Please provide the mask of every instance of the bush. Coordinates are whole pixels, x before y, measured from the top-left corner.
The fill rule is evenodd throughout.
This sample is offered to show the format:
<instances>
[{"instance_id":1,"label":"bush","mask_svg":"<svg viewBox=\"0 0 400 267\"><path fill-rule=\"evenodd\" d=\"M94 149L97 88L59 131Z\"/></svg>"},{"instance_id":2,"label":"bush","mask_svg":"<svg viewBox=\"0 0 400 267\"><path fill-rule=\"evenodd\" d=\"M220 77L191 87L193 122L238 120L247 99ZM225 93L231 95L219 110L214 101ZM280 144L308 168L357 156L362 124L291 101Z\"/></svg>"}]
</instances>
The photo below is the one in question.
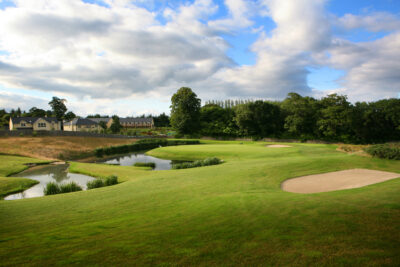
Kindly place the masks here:
<instances>
[{"instance_id":1,"label":"bush","mask_svg":"<svg viewBox=\"0 0 400 267\"><path fill-rule=\"evenodd\" d=\"M98 188L106 186L110 186L113 185L118 184L118 177L114 175L111 175L104 179L96 179L92 181L87 182L87 187L88 191L90 189Z\"/></svg>"},{"instance_id":2,"label":"bush","mask_svg":"<svg viewBox=\"0 0 400 267\"><path fill-rule=\"evenodd\" d=\"M211 157L213 158L207 158L204 160L199 160L192 162L187 162L174 164L172 165L172 169L183 169L199 167L205 166L216 165L221 163L223 162L219 159L215 157Z\"/></svg>"},{"instance_id":3,"label":"bush","mask_svg":"<svg viewBox=\"0 0 400 267\"><path fill-rule=\"evenodd\" d=\"M66 184L62 184L58 187L60 188L60 193L65 193L78 191L82 191L82 187L80 187L77 183L73 182L71 182Z\"/></svg>"},{"instance_id":4,"label":"bush","mask_svg":"<svg viewBox=\"0 0 400 267\"><path fill-rule=\"evenodd\" d=\"M113 185L118 184L118 177L114 175L110 175L112 176L107 177L104 182L105 186L109 186Z\"/></svg>"},{"instance_id":5,"label":"bush","mask_svg":"<svg viewBox=\"0 0 400 267\"><path fill-rule=\"evenodd\" d=\"M44 190L44 195L50 195L59 194L61 192L60 188L58 184L54 182L49 182L46 186L46 188Z\"/></svg>"},{"instance_id":6,"label":"bush","mask_svg":"<svg viewBox=\"0 0 400 267\"><path fill-rule=\"evenodd\" d=\"M388 144L383 144L373 145L368 147L364 149L365 151L366 152L374 157L383 158L387 159L400 160L400 143L386 143Z\"/></svg>"},{"instance_id":7,"label":"bush","mask_svg":"<svg viewBox=\"0 0 400 267\"><path fill-rule=\"evenodd\" d=\"M90 189L99 188L104 186L104 183L102 179L97 179L87 182L87 187L88 191Z\"/></svg>"},{"instance_id":8,"label":"bush","mask_svg":"<svg viewBox=\"0 0 400 267\"><path fill-rule=\"evenodd\" d=\"M133 165L137 167L150 167L154 169L156 166L157 165L153 162L137 162Z\"/></svg>"}]
</instances>

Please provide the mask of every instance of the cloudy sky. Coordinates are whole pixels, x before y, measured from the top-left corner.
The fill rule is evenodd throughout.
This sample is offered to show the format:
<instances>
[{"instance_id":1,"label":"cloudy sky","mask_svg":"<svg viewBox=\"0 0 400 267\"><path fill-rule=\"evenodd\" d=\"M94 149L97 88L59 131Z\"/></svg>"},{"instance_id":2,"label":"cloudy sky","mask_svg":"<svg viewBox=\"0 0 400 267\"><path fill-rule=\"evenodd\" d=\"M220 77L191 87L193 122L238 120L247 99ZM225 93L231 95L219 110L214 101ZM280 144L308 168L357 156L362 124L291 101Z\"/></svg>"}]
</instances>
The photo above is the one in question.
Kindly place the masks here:
<instances>
[{"instance_id":1,"label":"cloudy sky","mask_svg":"<svg viewBox=\"0 0 400 267\"><path fill-rule=\"evenodd\" d=\"M369 101L400 96L400 0L173 0L0 0L0 108L8 109L18 107L28 110L32 106L48 109L48 103L52 96L66 98L68 108L80 115L97 113L120 116L168 112L171 95L182 86L191 87L204 102L209 99L244 98L282 99L290 92L319 97L334 92L347 95L351 101Z\"/></svg>"}]
</instances>

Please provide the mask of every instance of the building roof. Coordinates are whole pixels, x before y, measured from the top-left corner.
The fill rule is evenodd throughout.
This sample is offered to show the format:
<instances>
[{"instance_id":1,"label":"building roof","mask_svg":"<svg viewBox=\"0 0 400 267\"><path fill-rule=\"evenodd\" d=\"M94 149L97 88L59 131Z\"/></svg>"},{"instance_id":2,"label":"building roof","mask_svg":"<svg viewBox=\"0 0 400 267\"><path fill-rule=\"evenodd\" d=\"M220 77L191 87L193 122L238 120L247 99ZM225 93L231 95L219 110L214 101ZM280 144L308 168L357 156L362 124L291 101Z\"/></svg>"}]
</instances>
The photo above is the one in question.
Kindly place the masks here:
<instances>
[{"instance_id":1,"label":"building roof","mask_svg":"<svg viewBox=\"0 0 400 267\"><path fill-rule=\"evenodd\" d=\"M75 118L72 120L64 123L64 125L98 125L98 123L90 119L82 118Z\"/></svg>"},{"instance_id":2,"label":"building roof","mask_svg":"<svg viewBox=\"0 0 400 267\"><path fill-rule=\"evenodd\" d=\"M121 118L119 119L121 124L124 123L136 123L134 122L143 123L151 123L153 122L153 118Z\"/></svg>"},{"instance_id":3,"label":"building roof","mask_svg":"<svg viewBox=\"0 0 400 267\"><path fill-rule=\"evenodd\" d=\"M107 123L111 120L113 119L111 118L86 118L93 121L97 123L103 122L102 121Z\"/></svg>"},{"instance_id":4,"label":"building roof","mask_svg":"<svg viewBox=\"0 0 400 267\"><path fill-rule=\"evenodd\" d=\"M58 122L57 118L53 117L12 117L11 119L14 124L18 124L22 121L24 121L28 123L32 124L38 120L38 119L42 119L50 123L52 122L57 123L59 123Z\"/></svg>"}]
</instances>

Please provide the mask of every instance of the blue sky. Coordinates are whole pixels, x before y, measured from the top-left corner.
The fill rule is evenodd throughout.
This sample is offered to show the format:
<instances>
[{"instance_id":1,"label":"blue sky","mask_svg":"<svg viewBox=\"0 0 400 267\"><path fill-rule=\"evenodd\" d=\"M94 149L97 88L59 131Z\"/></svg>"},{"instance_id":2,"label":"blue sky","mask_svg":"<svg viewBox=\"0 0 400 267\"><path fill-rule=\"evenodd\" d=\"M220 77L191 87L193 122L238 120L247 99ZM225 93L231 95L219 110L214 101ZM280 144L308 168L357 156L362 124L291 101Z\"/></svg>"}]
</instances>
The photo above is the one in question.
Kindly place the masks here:
<instances>
[{"instance_id":1,"label":"blue sky","mask_svg":"<svg viewBox=\"0 0 400 267\"><path fill-rule=\"evenodd\" d=\"M27 109L31 105L46 105L47 99L55 94L70 99L71 108L84 115L95 112L116 113L123 115L169 112L169 97L181 86L191 86L205 102L209 99L242 98L283 99L289 91L295 91L301 94L320 97L327 93L336 92L348 95L351 101L368 101L391 97L398 97L400 93L399 65L395 59L399 58L400 0L332 0L328 1L304 0L256 0L252 1L236 0L145 0L128 1L98 0L61 0L48 4L41 0L34 2L27 0L16 3L10 0L0 0L0 23L4 25L0 32L0 108L9 108L15 105L13 101L19 97L28 100L20 105Z\"/></svg>"}]
</instances>

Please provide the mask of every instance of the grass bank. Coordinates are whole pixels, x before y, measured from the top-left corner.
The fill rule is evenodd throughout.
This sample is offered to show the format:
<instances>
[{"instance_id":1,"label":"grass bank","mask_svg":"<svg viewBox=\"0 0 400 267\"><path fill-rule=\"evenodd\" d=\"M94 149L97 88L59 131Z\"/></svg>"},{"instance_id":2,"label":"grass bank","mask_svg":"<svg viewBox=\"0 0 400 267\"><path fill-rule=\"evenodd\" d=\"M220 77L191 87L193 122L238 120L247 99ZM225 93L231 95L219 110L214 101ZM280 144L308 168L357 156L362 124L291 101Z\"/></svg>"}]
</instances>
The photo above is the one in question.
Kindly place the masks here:
<instances>
[{"instance_id":1,"label":"grass bank","mask_svg":"<svg viewBox=\"0 0 400 267\"><path fill-rule=\"evenodd\" d=\"M2 244L0 265L123 265L154 266L325 266L394 266L400 264L400 178L362 188L315 194L298 194L281 191L280 184L287 178L353 168L363 168L385 170L400 173L400 164L396 161L364 157L338 152L335 145L292 144L290 148L266 148L266 143L250 142L201 142L205 145L195 146L164 147L153 150L147 154L174 159L193 160L214 157L224 160L224 164L191 169L160 171L148 171L134 167L113 166L101 164L71 163L72 170L99 177L118 175L119 180L124 182L113 186L61 195L13 201L0 201L0 240Z\"/></svg>"},{"instance_id":2,"label":"grass bank","mask_svg":"<svg viewBox=\"0 0 400 267\"><path fill-rule=\"evenodd\" d=\"M29 179L23 178L16 178L6 177L13 174L18 173L28 168L28 164L38 164L49 163L49 161L42 160L38 159L29 158L16 156L0 155L0 199L10 194L21 192L38 183L37 181Z\"/></svg>"},{"instance_id":3,"label":"grass bank","mask_svg":"<svg viewBox=\"0 0 400 267\"><path fill-rule=\"evenodd\" d=\"M92 137L54 137L49 136L45 137L0 137L0 153L18 155L43 159L53 159L66 160L77 159L94 156L94 150L99 147L119 145L130 144L137 140L133 139L102 138Z\"/></svg>"}]
</instances>

